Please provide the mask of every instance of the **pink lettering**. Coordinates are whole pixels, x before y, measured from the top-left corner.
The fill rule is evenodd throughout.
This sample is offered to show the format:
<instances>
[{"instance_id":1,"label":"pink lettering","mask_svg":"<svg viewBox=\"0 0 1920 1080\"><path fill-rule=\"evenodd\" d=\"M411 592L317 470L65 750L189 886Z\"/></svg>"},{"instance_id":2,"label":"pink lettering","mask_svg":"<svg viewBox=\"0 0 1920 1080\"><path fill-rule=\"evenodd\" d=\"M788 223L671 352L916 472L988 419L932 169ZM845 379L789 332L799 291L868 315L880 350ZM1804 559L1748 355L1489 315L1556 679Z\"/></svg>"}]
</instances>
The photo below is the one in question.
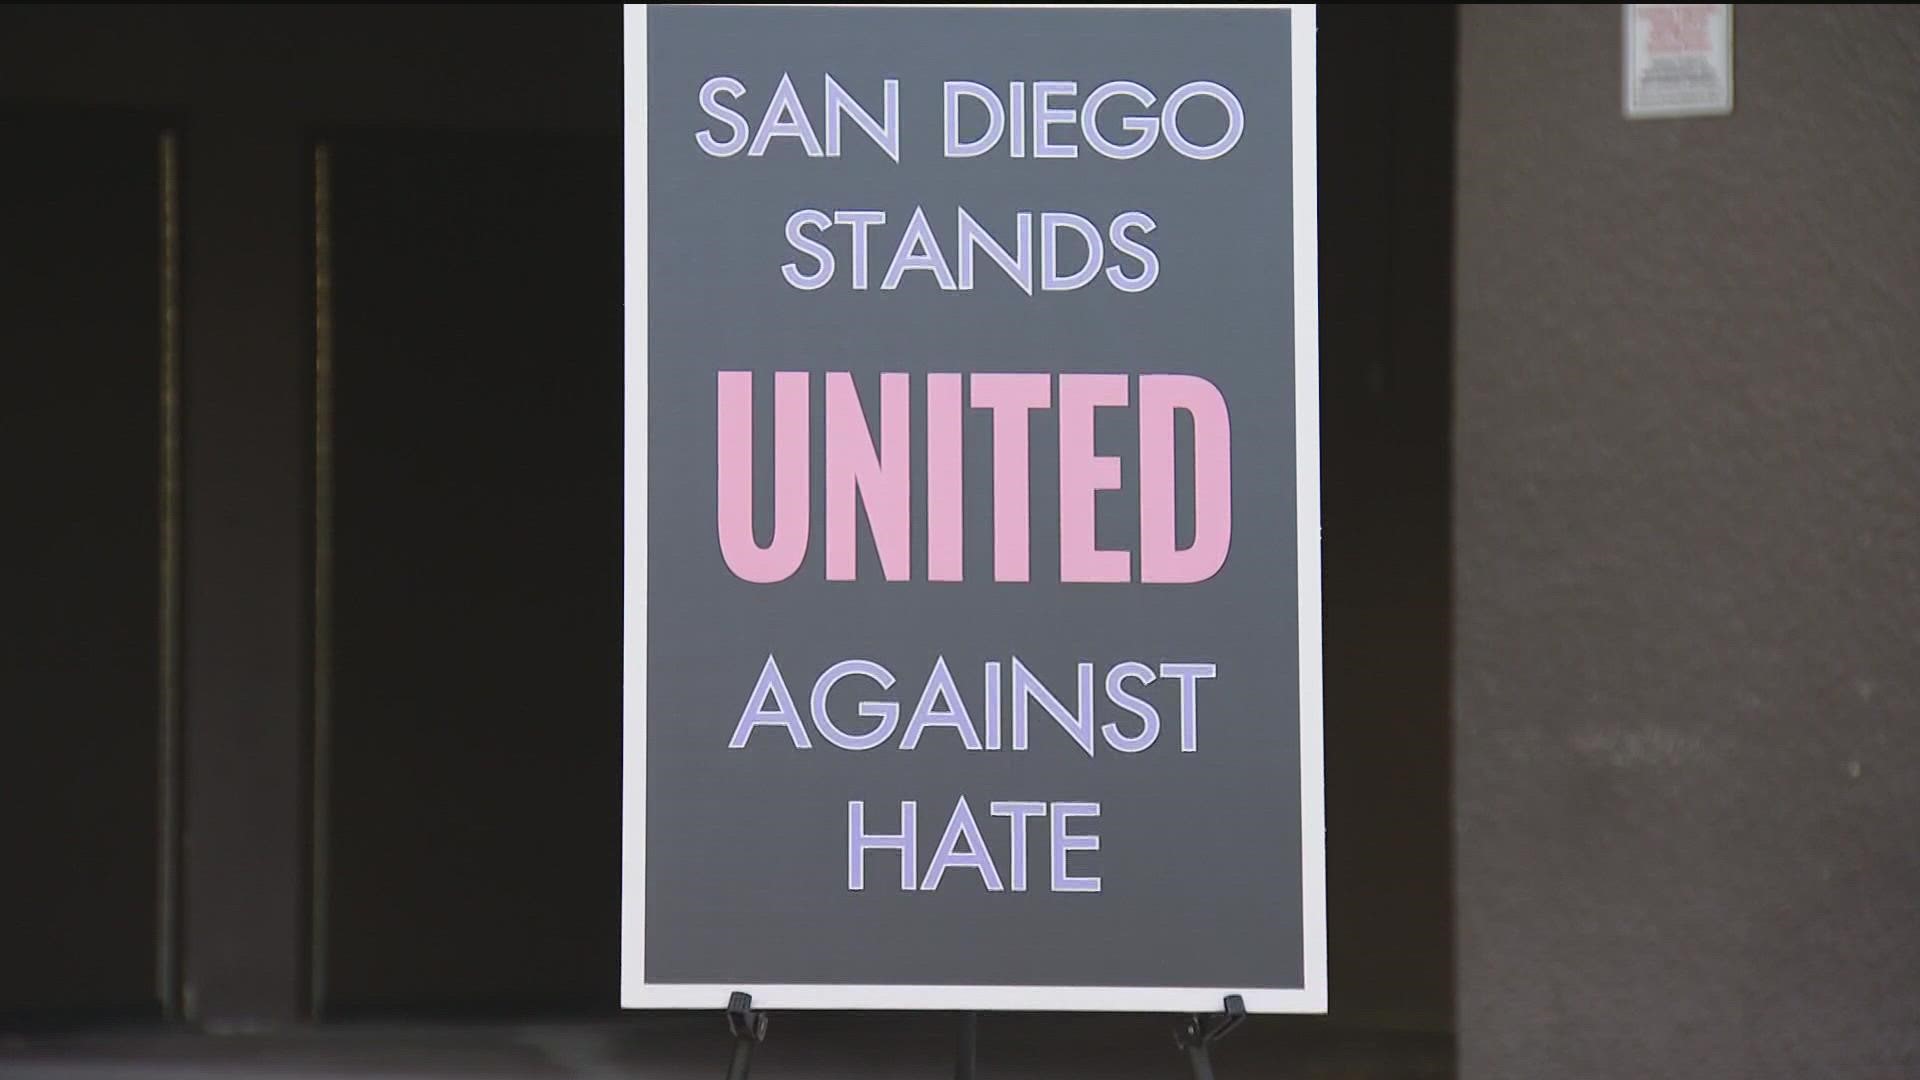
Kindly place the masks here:
<instances>
[{"instance_id":1,"label":"pink lettering","mask_svg":"<svg viewBox=\"0 0 1920 1080\"><path fill-rule=\"evenodd\" d=\"M1059 581L1083 583L1195 583L1215 577L1227 560L1232 534L1231 430L1226 402L1215 384L1196 375L1140 375L1137 393L1139 546L1134 550L1099 548L1096 528L1098 495L1122 490L1122 461L1095 451L1096 410L1129 406L1132 377L1121 374L1068 373L1058 376ZM993 576L999 582L1027 582L1031 575L1031 429L1034 412L1053 409L1054 377L1044 373L974 373L966 381L957 373L926 374L925 573L929 581L963 580L966 492L963 486L966 405L991 413ZM912 376L898 371L879 375L878 438L851 374L829 371L824 378L824 574L829 581L852 581L859 577L858 515L864 511L884 580L903 581L913 577ZM755 583L777 583L793 576L807 558L812 507L811 382L807 372L773 373L773 517L771 539L762 546L754 518L754 375L745 371L718 372L718 539L725 563L738 578ZM1179 487L1175 458L1176 413L1192 417L1194 534L1187 547L1179 547L1176 524Z\"/></svg>"},{"instance_id":2,"label":"pink lettering","mask_svg":"<svg viewBox=\"0 0 1920 1080\"><path fill-rule=\"evenodd\" d=\"M1115 374L1061 374L1060 379L1059 431L1060 503L1060 575L1063 582L1129 582L1132 572L1130 552L1122 550L1100 550L1095 546L1096 496L1099 491L1119 489L1122 481L1119 458L1094 454L1094 409L1128 404L1128 376Z\"/></svg>"},{"instance_id":3,"label":"pink lettering","mask_svg":"<svg viewBox=\"0 0 1920 1080\"><path fill-rule=\"evenodd\" d=\"M909 379L905 373L886 373L881 376L881 452L876 453L852 377L846 372L829 372L826 379L826 559L828 580L855 580L857 547L855 509L856 496L863 502L886 581L908 580L911 572L910 522Z\"/></svg>"},{"instance_id":4,"label":"pink lettering","mask_svg":"<svg viewBox=\"0 0 1920 1080\"><path fill-rule=\"evenodd\" d=\"M764 548L757 543L754 526L753 471L752 376L749 371L718 372L718 536L725 562L738 578L759 584L785 580L799 568L808 547L810 488L809 463L810 452L809 375L804 372L780 372L775 375L775 521L772 540Z\"/></svg>"},{"instance_id":5,"label":"pink lettering","mask_svg":"<svg viewBox=\"0 0 1920 1080\"><path fill-rule=\"evenodd\" d=\"M962 382L960 374L938 373L927 376L928 561L926 574L931 581L961 581L963 577L963 527Z\"/></svg>"},{"instance_id":6,"label":"pink lettering","mask_svg":"<svg viewBox=\"0 0 1920 1080\"><path fill-rule=\"evenodd\" d=\"M1191 375L1141 375L1140 380L1141 535L1141 581L1152 583L1195 583L1212 577L1225 562L1231 539L1231 443L1228 414L1223 397L1211 382ZM1174 412L1184 410L1193 417L1195 434L1195 533L1191 547L1175 548Z\"/></svg>"},{"instance_id":7,"label":"pink lettering","mask_svg":"<svg viewBox=\"0 0 1920 1080\"><path fill-rule=\"evenodd\" d=\"M1029 581L1029 412L1050 406L1052 381L1047 374L975 373L971 380L971 405L993 411L994 475L995 581L1022 582Z\"/></svg>"}]
</instances>

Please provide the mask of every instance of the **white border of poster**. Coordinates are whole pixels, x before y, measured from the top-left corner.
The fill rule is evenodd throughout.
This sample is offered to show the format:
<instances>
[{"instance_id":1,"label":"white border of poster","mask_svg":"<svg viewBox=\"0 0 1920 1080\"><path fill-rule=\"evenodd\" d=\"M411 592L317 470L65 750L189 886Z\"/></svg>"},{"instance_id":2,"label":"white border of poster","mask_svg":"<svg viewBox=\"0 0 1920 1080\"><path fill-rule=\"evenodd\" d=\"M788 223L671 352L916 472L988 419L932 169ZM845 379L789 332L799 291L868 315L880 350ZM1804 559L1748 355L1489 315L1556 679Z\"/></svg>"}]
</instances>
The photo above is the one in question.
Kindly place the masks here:
<instances>
[{"instance_id":1,"label":"white border of poster","mask_svg":"<svg viewBox=\"0 0 1920 1080\"><path fill-rule=\"evenodd\" d=\"M621 998L622 1008L724 1008L732 991L749 992L757 1009L1033 1010L1175 1012L1215 1012L1227 994L1241 994L1249 1011L1259 1013L1325 1013L1327 1007L1321 583L1315 5L1204 5L1286 11L1291 15L1294 246L1295 372L1301 836L1304 988L1178 987L651 983L644 979L645 917L648 463L648 104L646 5L625 5L625 409L623 714L623 860ZM1200 5L1155 5L1190 10Z\"/></svg>"}]
</instances>

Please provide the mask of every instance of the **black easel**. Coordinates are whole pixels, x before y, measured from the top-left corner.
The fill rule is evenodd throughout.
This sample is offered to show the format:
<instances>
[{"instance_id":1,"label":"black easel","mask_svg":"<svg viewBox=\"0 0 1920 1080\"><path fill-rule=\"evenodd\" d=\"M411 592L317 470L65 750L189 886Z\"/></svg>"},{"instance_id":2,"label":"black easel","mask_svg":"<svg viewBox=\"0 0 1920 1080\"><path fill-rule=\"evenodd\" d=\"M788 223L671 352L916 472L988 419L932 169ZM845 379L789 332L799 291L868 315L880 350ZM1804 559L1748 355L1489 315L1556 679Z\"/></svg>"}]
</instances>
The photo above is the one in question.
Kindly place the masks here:
<instances>
[{"instance_id":1,"label":"black easel","mask_svg":"<svg viewBox=\"0 0 1920 1080\"><path fill-rule=\"evenodd\" d=\"M977 1013L972 1011L960 1013L960 1025L956 1051L954 1076L956 1080L976 1080L977 1070L977 1058L976 1053L978 1021Z\"/></svg>"},{"instance_id":2,"label":"black easel","mask_svg":"<svg viewBox=\"0 0 1920 1080\"><path fill-rule=\"evenodd\" d=\"M1222 1013L1207 1015L1194 1015L1182 1022L1176 1032L1176 1043L1187 1055L1193 1080L1214 1080L1210 1056L1210 1047L1241 1024L1247 1015L1242 995L1234 994L1224 997Z\"/></svg>"},{"instance_id":3,"label":"black easel","mask_svg":"<svg viewBox=\"0 0 1920 1080\"><path fill-rule=\"evenodd\" d=\"M1193 1080L1214 1080L1210 1057L1211 1046L1241 1024L1247 1015L1242 995L1235 994L1224 997L1222 1013L1190 1016L1176 1030L1176 1044L1187 1054ZM753 1047L765 1039L769 1014L752 1008L752 995L736 991L730 995L726 1013L729 1029L734 1039L734 1047L727 1075L728 1080L748 1080ZM955 1080L977 1080L977 1049L978 1013L971 1011L961 1012L956 1048L954 1074Z\"/></svg>"},{"instance_id":4,"label":"black easel","mask_svg":"<svg viewBox=\"0 0 1920 1080\"><path fill-rule=\"evenodd\" d=\"M728 1080L748 1080L753 1046L764 1040L768 1024L768 1014L752 1009L752 995L742 992L733 992L730 996L726 1014L729 1029L735 1040L728 1072Z\"/></svg>"}]
</instances>

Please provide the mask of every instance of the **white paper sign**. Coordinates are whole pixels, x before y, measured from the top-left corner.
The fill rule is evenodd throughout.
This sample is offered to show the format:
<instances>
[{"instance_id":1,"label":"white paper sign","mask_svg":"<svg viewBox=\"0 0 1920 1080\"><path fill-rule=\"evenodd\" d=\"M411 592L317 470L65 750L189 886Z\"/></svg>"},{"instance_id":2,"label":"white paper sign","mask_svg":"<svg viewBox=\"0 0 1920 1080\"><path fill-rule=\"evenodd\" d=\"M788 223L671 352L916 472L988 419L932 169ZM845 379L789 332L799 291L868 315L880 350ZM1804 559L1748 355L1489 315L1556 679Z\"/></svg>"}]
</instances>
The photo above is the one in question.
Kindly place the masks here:
<instances>
[{"instance_id":1,"label":"white paper sign","mask_svg":"<svg viewBox=\"0 0 1920 1080\"><path fill-rule=\"evenodd\" d=\"M1732 4L1632 4L1624 5L1625 23L1624 107L1627 118L1643 118L1726 115L1733 109L1732 38Z\"/></svg>"}]
</instances>

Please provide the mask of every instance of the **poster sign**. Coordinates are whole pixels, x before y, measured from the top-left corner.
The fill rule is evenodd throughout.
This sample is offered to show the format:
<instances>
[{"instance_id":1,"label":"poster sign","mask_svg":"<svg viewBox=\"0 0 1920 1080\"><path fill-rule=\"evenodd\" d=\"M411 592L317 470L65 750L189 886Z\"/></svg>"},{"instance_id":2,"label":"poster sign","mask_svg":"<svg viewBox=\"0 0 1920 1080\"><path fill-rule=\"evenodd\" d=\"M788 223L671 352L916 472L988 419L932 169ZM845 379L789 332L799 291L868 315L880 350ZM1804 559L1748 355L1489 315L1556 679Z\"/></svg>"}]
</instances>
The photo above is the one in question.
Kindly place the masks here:
<instances>
[{"instance_id":1,"label":"poster sign","mask_svg":"<svg viewBox=\"0 0 1920 1080\"><path fill-rule=\"evenodd\" d=\"M630 1007L722 1007L736 989L762 1007L1216 1011L1235 992L1253 1012L1324 1012L1326 977L1322 804L1313 23L1312 8L821 6L648 6L626 8L626 499L623 1002Z\"/></svg>"},{"instance_id":2,"label":"poster sign","mask_svg":"<svg viewBox=\"0 0 1920 1080\"><path fill-rule=\"evenodd\" d=\"M1728 115L1733 109L1732 42L1732 4L1631 4L1625 6L1625 112L1631 118Z\"/></svg>"}]
</instances>

